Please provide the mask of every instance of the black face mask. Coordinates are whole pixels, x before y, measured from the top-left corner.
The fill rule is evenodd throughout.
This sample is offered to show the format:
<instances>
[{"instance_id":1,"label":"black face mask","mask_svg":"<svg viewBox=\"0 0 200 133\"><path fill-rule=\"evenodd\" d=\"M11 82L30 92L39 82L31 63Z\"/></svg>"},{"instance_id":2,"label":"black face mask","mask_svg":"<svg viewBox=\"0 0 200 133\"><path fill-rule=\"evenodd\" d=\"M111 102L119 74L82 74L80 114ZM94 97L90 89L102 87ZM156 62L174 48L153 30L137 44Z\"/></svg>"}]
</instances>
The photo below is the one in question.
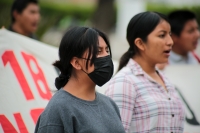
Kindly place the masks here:
<instances>
[{"instance_id":1,"label":"black face mask","mask_svg":"<svg viewBox=\"0 0 200 133\"><path fill-rule=\"evenodd\" d=\"M113 74L113 63L110 56L108 54L108 56L96 58L94 62L94 67L95 67L93 72L89 73L88 75L93 82L99 86L102 86L103 85L110 80Z\"/></svg>"}]
</instances>

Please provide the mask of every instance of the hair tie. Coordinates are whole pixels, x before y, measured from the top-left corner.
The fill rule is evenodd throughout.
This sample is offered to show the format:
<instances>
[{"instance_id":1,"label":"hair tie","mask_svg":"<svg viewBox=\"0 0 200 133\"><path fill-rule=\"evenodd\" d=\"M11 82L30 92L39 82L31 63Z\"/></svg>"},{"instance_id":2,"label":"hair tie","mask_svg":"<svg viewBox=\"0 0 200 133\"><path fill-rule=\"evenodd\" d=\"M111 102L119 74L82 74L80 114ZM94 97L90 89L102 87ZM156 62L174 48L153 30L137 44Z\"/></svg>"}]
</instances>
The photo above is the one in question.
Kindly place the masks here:
<instances>
[{"instance_id":1,"label":"hair tie","mask_svg":"<svg viewBox=\"0 0 200 133\"><path fill-rule=\"evenodd\" d=\"M130 57L132 57L134 54L134 52L131 47L129 47L128 52Z\"/></svg>"}]
</instances>

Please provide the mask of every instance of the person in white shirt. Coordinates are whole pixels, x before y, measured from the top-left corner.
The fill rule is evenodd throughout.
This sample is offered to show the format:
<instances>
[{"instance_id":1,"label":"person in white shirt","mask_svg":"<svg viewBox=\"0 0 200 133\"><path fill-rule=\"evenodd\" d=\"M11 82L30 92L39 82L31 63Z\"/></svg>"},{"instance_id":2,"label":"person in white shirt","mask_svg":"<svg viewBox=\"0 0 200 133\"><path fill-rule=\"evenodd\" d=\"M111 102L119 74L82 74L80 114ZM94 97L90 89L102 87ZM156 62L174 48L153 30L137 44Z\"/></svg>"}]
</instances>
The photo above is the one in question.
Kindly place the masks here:
<instances>
[{"instance_id":1,"label":"person in white shirt","mask_svg":"<svg viewBox=\"0 0 200 133\"><path fill-rule=\"evenodd\" d=\"M197 47L198 43L198 40L200 36L199 27L196 18L195 14L193 12L186 10L177 10L172 12L168 15L168 17L170 22L172 35L171 36L173 40L174 44L172 48L172 50L169 57L169 64L199 64L200 62L200 60L198 56L194 52L194 51Z\"/></svg>"},{"instance_id":2,"label":"person in white shirt","mask_svg":"<svg viewBox=\"0 0 200 133\"><path fill-rule=\"evenodd\" d=\"M40 19L40 9L38 0L14 0L14 1L11 8L11 24L9 28L7 29L9 30L17 33L31 38L34 39L38 40L37 36L34 34L38 28L39 23Z\"/></svg>"}]
</instances>

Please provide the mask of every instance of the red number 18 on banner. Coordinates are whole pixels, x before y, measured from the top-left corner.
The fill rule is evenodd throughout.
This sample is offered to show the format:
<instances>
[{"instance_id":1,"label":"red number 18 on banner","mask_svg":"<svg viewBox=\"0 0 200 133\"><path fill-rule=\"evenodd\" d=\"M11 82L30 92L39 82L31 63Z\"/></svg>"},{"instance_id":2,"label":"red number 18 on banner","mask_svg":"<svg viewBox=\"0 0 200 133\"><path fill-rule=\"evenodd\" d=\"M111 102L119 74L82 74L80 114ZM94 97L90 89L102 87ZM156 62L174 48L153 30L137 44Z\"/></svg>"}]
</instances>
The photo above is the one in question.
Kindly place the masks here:
<instances>
[{"instance_id":1,"label":"red number 18 on banner","mask_svg":"<svg viewBox=\"0 0 200 133\"><path fill-rule=\"evenodd\" d=\"M48 85L42 70L38 64L37 61L34 56L28 54L24 52L21 52L21 54L27 66L32 78L37 90L37 91L42 99L49 100L50 100L51 96L52 96L49 89ZM5 51L2 56L2 60L5 67L6 67L9 63L16 77L18 82L27 101L32 100L34 100L34 96L27 81L21 68L17 60L13 51ZM16 129L13 126L5 116L0 114L0 123L5 133L17 133ZM23 121L20 113L15 113L14 116L18 126L21 133L28 133L27 129ZM30 112L30 114L34 122L36 123L38 117L43 110L44 109L38 108L40 109L32 109ZM35 65L37 69L35 70L31 67L31 63L34 63L34 67ZM43 85L43 88L45 89L45 93L43 89L42 91L41 85Z\"/></svg>"}]
</instances>

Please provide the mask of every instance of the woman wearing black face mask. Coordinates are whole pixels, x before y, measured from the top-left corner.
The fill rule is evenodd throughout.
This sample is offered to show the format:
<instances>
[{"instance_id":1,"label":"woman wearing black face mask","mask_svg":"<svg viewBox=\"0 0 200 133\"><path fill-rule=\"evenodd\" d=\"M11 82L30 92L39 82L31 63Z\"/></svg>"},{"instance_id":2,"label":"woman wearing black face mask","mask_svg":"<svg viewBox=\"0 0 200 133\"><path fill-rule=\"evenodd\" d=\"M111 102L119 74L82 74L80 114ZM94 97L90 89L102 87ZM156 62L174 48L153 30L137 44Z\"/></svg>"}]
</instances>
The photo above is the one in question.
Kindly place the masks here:
<instances>
[{"instance_id":1,"label":"woman wearing black face mask","mask_svg":"<svg viewBox=\"0 0 200 133\"><path fill-rule=\"evenodd\" d=\"M84 27L76 27L69 30L64 36L61 42L59 49L59 54L60 60L55 62L54 64L61 72L60 76L56 78L55 83L56 87L60 91L56 92L39 118L35 129L35 133L103 133L125 133L124 129L121 123L119 111L115 103L109 98L95 91L95 86L97 85L101 86L107 82L111 77L113 73L113 64L111 58L111 54L109 42L105 35L97 29L88 28Z\"/></svg>"}]
</instances>

